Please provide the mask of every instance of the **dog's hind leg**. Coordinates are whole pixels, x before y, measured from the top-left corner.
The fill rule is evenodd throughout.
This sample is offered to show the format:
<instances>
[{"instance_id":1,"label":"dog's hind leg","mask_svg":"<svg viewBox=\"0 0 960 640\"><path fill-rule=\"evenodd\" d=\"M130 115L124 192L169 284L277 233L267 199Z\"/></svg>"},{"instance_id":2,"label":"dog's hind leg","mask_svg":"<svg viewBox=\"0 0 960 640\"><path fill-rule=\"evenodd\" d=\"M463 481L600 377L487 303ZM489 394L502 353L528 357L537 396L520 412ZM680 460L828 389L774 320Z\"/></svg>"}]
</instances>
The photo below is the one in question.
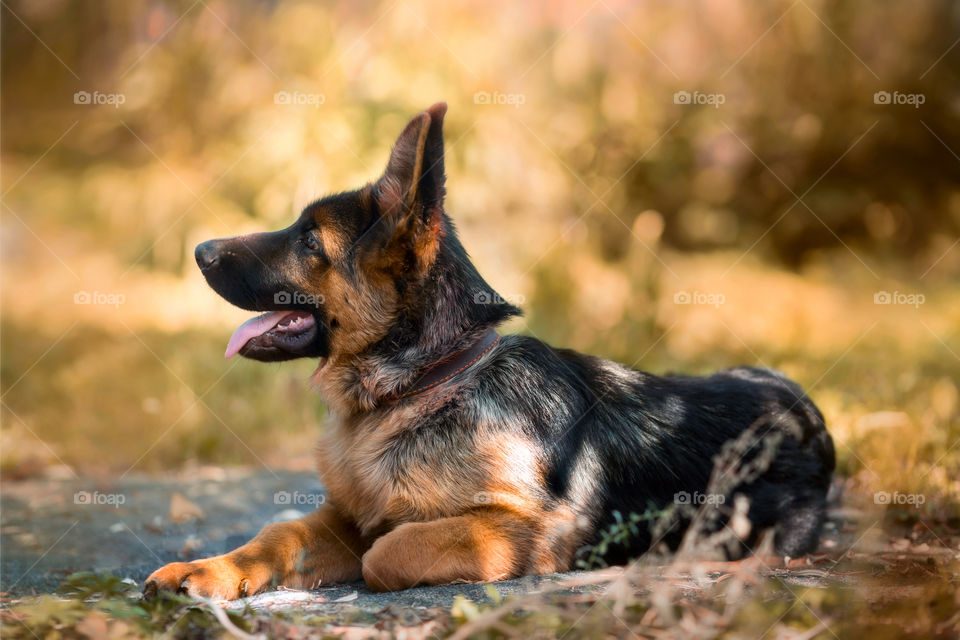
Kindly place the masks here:
<instances>
[{"instance_id":1,"label":"dog's hind leg","mask_svg":"<svg viewBox=\"0 0 960 640\"><path fill-rule=\"evenodd\" d=\"M361 576L361 556L368 547L355 527L341 516L332 505L327 504L318 511L297 520L268 525L250 542L225 555L196 561L171 563L155 571L145 582L144 594L149 597L161 590L181 592L194 596L222 599L236 599L279 585L303 588L311 588L324 584L358 580Z\"/></svg>"},{"instance_id":2,"label":"dog's hind leg","mask_svg":"<svg viewBox=\"0 0 960 640\"><path fill-rule=\"evenodd\" d=\"M806 501L793 505L777 523L775 527L775 547L778 554L791 557L798 557L816 550L819 540L822 527L825 520L826 502L822 496L815 496Z\"/></svg>"},{"instance_id":3,"label":"dog's hind leg","mask_svg":"<svg viewBox=\"0 0 960 640\"><path fill-rule=\"evenodd\" d=\"M494 581L523 575L529 560L533 534L531 524L507 510L495 508L482 508L460 516L444 518L428 522L403 524L377 540L363 557L362 572L367 585L375 591L394 591L422 584L433 585L451 583Z\"/></svg>"}]
</instances>

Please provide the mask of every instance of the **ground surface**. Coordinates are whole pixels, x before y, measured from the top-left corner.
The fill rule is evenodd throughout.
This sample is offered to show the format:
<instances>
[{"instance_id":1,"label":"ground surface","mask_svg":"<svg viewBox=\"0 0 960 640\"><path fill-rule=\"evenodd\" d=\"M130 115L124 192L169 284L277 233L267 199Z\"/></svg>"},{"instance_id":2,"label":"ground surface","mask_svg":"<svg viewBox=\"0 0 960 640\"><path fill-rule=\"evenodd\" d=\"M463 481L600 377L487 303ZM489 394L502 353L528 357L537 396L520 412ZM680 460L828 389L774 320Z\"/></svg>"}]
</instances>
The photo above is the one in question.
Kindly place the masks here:
<instances>
[{"instance_id":1,"label":"ground surface","mask_svg":"<svg viewBox=\"0 0 960 640\"><path fill-rule=\"evenodd\" d=\"M105 572L141 583L154 570L165 563L220 554L246 542L266 524L277 519L290 519L309 511L325 494L315 475L307 473L226 471L209 467L187 475L196 476L164 479L132 475L117 482L105 483L81 479L45 479L3 483L2 561L3 591L13 597L53 592L69 574L85 571ZM314 598L305 593L272 594L252 601L255 607L281 602L316 611L335 606L328 602L357 593L353 607L378 610L392 604L402 607L450 606L458 593L473 598L485 597L482 585L459 585L413 589L395 594L376 594L357 584L318 589ZM540 578L499 582L498 589L505 594L527 591L540 582ZM172 498L177 493L203 512L190 518L193 507Z\"/></svg>"},{"instance_id":2,"label":"ground surface","mask_svg":"<svg viewBox=\"0 0 960 640\"><path fill-rule=\"evenodd\" d=\"M960 537L941 527L937 533L922 521L892 522L882 514L841 505L844 481L837 481L831 513L818 554L802 559L766 558L762 564L715 562L664 562L625 572L621 569L531 577L485 585L454 585L418 588L390 594L371 593L362 583L324 587L311 591L282 590L231 603L208 603L209 610L182 600L147 605L137 595L145 577L163 563L217 554L242 544L270 521L294 517L315 507L324 494L314 475L308 473L248 471L203 467L172 477L129 476L109 483L80 478L53 478L6 481L3 487L2 565L3 623L16 637L122 637L128 633L165 629L179 637L214 637L230 629L210 612L221 606L248 631L286 637L443 637L452 632L526 636L534 628L546 638L578 629L568 637L631 637L637 629L660 630L660 637L716 636L735 626L743 637L791 637L792 629L807 629L809 637L855 637L868 619L884 638L917 631L948 639L960 633L958 571ZM80 586L69 600L49 597L66 583ZM78 572L93 572L117 578L68 578ZM504 599L522 614L494 605Z\"/></svg>"}]
</instances>

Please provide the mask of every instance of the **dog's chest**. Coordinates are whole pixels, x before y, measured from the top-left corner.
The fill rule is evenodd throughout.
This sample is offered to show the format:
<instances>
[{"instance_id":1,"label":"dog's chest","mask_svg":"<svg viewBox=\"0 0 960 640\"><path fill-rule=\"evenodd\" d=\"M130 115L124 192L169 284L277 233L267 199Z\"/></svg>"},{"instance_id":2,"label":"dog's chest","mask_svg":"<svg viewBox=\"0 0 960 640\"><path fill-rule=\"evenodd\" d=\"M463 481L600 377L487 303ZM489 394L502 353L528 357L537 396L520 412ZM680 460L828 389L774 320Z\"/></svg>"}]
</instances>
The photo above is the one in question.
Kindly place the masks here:
<instances>
[{"instance_id":1,"label":"dog's chest","mask_svg":"<svg viewBox=\"0 0 960 640\"><path fill-rule=\"evenodd\" d=\"M318 461L321 478L327 488L330 499L357 522L365 534L385 525L391 527L403 522L430 520L460 513L473 504L478 465L471 455L463 455L460 478L451 473L450 447L421 440L404 431L411 426L405 419L415 419L414 415L401 414L386 421L368 422L336 422L318 447Z\"/></svg>"},{"instance_id":2,"label":"dog's chest","mask_svg":"<svg viewBox=\"0 0 960 640\"><path fill-rule=\"evenodd\" d=\"M425 521L462 514L469 509L499 501L515 501L534 494L541 479L539 465L529 442L502 434L493 437L480 431L448 429L431 431L418 428L422 415L413 410L392 415L387 419L334 423L318 449L319 472L332 501L356 522L365 533L411 521Z\"/></svg>"}]
</instances>

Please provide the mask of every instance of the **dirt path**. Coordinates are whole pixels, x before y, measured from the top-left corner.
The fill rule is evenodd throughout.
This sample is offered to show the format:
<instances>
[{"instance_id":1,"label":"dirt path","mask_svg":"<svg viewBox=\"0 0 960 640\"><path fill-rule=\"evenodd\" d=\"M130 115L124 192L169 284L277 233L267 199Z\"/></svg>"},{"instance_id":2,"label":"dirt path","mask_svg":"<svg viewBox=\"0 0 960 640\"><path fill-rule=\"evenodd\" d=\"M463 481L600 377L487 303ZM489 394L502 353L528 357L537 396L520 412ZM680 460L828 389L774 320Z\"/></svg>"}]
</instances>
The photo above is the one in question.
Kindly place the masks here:
<instances>
[{"instance_id":1,"label":"dirt path","mask_svg":"<svg viewBox=\"0 0 960 640\"><path fill-rule=\"evenodd\" d=\"M312 510L325 494L315 475L307 473L226 471L219 469L201 469L191 477L161 478L132 475L116 482L99 482L87 479L7 481L2 487L2 590L13 597L54 592L64 578L77 571L103 571L141 583L154 569L170 561L195 559L225 552L249 540L265 524L280 519L290 519ZM419 588L388 595L372 593L361 583L319 589L314 592L279 592L251 601L255 608L295 606L305 611L321 612L341 605L332 601L345 598L360 610L380 610L390 605L414 609L418 607L449 607L458 593L476 601L485 598L484 585L459 585ZM545 578L534 577L497 583L504 595L531 591ZM546 579L554 579L575 574L564 574Z\"/></svg>"}]
</instances>

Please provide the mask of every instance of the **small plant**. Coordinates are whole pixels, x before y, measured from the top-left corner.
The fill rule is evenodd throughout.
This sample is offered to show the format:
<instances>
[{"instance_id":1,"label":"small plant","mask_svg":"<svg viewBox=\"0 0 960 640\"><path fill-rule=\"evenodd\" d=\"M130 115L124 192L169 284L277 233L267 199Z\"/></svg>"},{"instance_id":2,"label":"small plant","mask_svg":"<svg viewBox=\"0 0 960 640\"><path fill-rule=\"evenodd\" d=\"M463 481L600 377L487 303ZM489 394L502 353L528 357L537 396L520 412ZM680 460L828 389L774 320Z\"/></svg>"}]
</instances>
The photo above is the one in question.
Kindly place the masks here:
<instances>
[{"instance_id":1,"label":"small plant","mask_svg":"<svg viewBox=\"0 0 960 640\"><path fill-rule=\"evenodd\" d=\"M594 544L583 547L577 552L578 558L576 563L579 568L586 570L601 568L608 566L604 558L615 546L630 547L630 542L639 538L642 534L641 525L649 529L666 515L670 510L659 510L651 505L643 514L631 513L625 519L619 511L613 511L612 516L616 521L600 532L599 540Z\"/></svg>"},{"instance_id":2,"label":"small plant","mask_svg":"<svg viewBox=\"0 0 960 640\"><path fill-rule=\"evenodd\" d=\"M74 599L83 600L94 598L106 599L139 596L139 587L133 579L119 577L111 574L99 574L92 572L79 572L71 575L66 578L57 590L58 594Z\"/></svg>"},{"instance_id":3,"label":"small plant","mask_svg":"<svg viewBox=\"0 0 960 640\"><path fill-rule=\"evenodd\" d=\"M197 638L216 637L222 633L224 625L210 609L184 596L163 593L148 601L142 599L138 586L133 580L114 575L85 572L70 575L63 582L56 595L47 595L26 599L3 611L3 636L17 638L82 638L99 637L122 638L150 637L165 631L170 638L187 637ZM251 623L235 612L219 612L243 632Z\"/></svg>"}]
</instances>

